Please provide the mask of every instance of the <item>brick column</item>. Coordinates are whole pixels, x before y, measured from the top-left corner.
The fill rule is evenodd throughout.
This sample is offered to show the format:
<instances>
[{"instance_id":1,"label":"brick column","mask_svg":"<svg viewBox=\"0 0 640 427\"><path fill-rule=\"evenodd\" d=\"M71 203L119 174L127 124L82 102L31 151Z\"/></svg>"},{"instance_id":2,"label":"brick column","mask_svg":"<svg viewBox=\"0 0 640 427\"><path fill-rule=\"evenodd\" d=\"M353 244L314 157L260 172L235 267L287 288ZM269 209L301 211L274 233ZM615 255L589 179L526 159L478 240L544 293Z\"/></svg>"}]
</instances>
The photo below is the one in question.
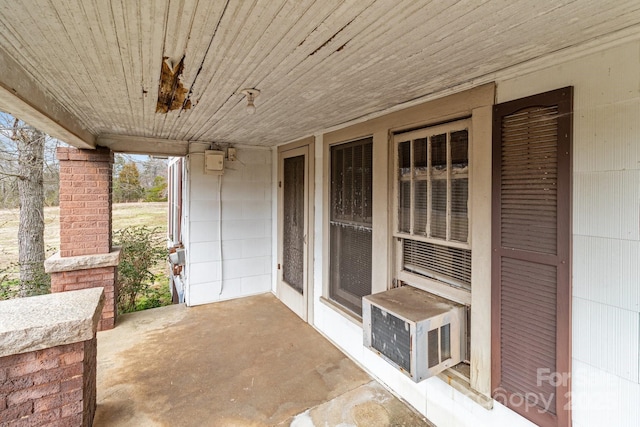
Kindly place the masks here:
<instances>
[{"instance_id":1,"label":"brick column","mask_svg":"<svg viewBox=\"0 0 640 427\"><path fill-rule=\"evenodd\" d=\"M66 257L109 253L111 249L112 215L112 176L113 154L109 149L83 150L65 147L57 149L57 157L60 162L60 253L61 257Z\"/></svg>"},{"instance_id":2,"label":"brick column","mask_svg":"<svg viewBox=\"0 0 640 427\"><path fill-rule=\"evenodd\" d=\"M99 330L111 329L115 326L117 293L116 282L119 257L119 249L112 249L112 175L113 153L108 149L84 150L62 147L57 149L57 157L60 162L60 252L46 261L45 266L46 271L51 274L51 292L61 292L96 287L105 287L105 302L100 323Z\"/></svg>"}]
</instances>

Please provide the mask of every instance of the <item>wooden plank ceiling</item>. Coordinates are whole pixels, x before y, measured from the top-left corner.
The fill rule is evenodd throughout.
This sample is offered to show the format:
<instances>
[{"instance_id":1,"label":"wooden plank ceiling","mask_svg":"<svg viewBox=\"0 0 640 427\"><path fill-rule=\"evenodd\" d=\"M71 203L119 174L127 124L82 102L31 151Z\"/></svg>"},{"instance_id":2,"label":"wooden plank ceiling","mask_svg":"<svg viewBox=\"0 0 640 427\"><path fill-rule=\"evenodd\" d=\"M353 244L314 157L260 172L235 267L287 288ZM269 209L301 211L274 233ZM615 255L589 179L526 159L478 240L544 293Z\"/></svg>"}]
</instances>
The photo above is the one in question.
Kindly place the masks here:
<instances>
[{"instance_id":1,"label":"wooden plank ceiling","mask_svg":"<svg viewBox=\"0 0 640 427\"><path fill-rule=\"evenodd\" d=\"M640 24L640 1L560 0L457 1L339 0L0 0L0 53L6 57L5 64L18 64L20 74L44 95L40 98L56 100L52 110L62 110L99 142L106 135L145 137L183 144L191 140L259 145L278 144L476 79L517 64L618 31L627 30ZM184 98L176 92L172 110L159 108L158 97L164 57L166 70L180 72L169 84L169 89L181 86ZM246 100L237 92L254 87L261 91L254 116L246 114ZM14 81L4 81L0 71L0 85L21 99L29 98Z\"/></svg>"}]
</instances>

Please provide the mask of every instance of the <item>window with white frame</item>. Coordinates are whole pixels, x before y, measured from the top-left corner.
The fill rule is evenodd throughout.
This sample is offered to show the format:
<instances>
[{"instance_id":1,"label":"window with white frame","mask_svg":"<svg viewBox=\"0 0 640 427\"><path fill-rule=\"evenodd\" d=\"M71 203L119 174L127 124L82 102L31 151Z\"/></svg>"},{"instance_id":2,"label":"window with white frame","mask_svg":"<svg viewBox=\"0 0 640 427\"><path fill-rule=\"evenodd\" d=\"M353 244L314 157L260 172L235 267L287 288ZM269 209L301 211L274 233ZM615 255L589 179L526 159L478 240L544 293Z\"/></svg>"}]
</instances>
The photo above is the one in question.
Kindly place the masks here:
<instances>
[{"instance_id":1,"label":"window with white frame","mask_svg":"<svg viewBox=\"0 0 640 427\"><path fill-rule=\"evenodd\" d=\"M470 120L459 121L394 135L395 171L394 197L396 201L394 235L397 239L398 279L461 302L466 302L470 298L459 298L460 295L468 294L471 288L471 256L469 210L469 174Z\"/></svg>"},{"instance_id":2,"label":"window with white frame","mask_svg":"<svg viewBox=\"0 0 640 427\"><path fill-rule=\"evenodd\" d=\"M330 290L329 295L331 299L359 316L362 312L362 297L371 294L372 288L372 226L373 212L372 205L373 171L372 165L373 153L372 137L359 140L330 146L330 171L331 175L330 190L330 251L329 258Z\"/></svg>"},{"instance_id":3,"label":"window with white frame","mask_svg":"<svg viewBox=\"0 0 640 427\"><path fill-rule=\"evenodd\" d=\"M168 168L168 236L171 244L176 245L182 243L182 232L181 228L182 214L182 209L183 163L183 159L179 158L171 162Z\"/></svg>"}]
</instances>

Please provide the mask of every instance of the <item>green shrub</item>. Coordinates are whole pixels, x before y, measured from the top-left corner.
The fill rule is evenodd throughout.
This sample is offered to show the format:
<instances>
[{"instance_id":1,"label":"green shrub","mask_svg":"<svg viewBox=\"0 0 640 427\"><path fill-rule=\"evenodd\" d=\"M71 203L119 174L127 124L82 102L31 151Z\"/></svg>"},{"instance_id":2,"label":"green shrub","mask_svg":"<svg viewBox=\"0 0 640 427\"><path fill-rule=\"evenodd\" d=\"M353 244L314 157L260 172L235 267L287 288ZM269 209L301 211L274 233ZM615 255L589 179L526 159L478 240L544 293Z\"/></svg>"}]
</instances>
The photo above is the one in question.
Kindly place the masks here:
<instances>
[{"instance_id":1,"label":"green shrub","mask_svg":"<svg viewBox=\"0 0 640 427\"><path fill-rule=\"evenodd\" d=\"M37 263L35 266L33 279L22 284L22 295L27 297L32 296L41 295L51 293L51 280L49 274L45 273L44 269L44 265L41 263Z\"/></svg>"},{"instance_id":2,"label":"green shrub","mask_svg":"<svg viewBox=\"0 0 640 427\"><path fill-rule=\"evenodd\" d=\"M136 302L136 306L135 311L137 311L160 307L172 304L172 296L168 284L168 280L167 275L161 274L156 279L157 286L150 286L144 294L139 296Z\"/></svg>"},{"instance_id":3,"label":"green shrub","mask_svg":"<svg viewBox=\"0 0 640 427\"><path fill-rule=\"evenodd\" d=\"M118 268L118 277L117 284L119 293L117 302L118 312L123 313L136 311L139 303L146 308L145 304L154 304L161 299L153 296L158 292L152 287L156 278L153 270L167 255L164 236L158 227L150 228L146 226L132 226L114 232L114 244L122 247L121 259ZM151 303L142 303L142 299L151 300Z\"/></svg>"},{"instance_id":4,"label":"green shrub","mask_svg":"<svg viewBox=\"0 0 640 427\"><path fill-rule=\"evenodd\" d=\"M40 265L37 267L35 277L30 281L21 285L20 280L15 277L19 268L17 263L12 263L3 269L0 269L0 300L4 300L22 297L27 297L46 294L50 293L51 286L50 283L50 275L44 272L44 267Z\"/></svg>"},{"instance_id":5,"label":"green shrub","mask_svg":"<svg viewBox=\"0 0 640 427\"><path fill-rule=\"evenodd\" d=\"M4 300L11 299L19 297L20 285L18 279L7 279L6 276L0 276L0 300Z\"/></svg>"}]
</instances>

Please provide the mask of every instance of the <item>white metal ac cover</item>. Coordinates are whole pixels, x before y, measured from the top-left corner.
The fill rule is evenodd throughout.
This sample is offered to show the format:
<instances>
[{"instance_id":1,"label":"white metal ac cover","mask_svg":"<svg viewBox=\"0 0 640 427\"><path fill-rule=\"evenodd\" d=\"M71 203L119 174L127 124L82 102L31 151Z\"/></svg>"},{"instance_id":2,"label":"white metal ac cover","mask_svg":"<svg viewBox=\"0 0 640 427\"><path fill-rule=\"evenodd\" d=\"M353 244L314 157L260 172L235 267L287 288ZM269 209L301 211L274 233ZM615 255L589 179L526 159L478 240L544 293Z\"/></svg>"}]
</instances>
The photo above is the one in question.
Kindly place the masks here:
<instances>
[{"instance_id":1,"label":"white metal ac cover","mask_svg":"<svg viewBox=\"0 0 640 427\"><path fill-rule=\"evenodd\" d=\"M388 291L363 297L363 316L364 346L375 352L416 382L418 382L435 375L447 368L457 364L463 360L466 348L466 318L464 306L410 286L405 286Z\"/></svg>"}]
</instances>

